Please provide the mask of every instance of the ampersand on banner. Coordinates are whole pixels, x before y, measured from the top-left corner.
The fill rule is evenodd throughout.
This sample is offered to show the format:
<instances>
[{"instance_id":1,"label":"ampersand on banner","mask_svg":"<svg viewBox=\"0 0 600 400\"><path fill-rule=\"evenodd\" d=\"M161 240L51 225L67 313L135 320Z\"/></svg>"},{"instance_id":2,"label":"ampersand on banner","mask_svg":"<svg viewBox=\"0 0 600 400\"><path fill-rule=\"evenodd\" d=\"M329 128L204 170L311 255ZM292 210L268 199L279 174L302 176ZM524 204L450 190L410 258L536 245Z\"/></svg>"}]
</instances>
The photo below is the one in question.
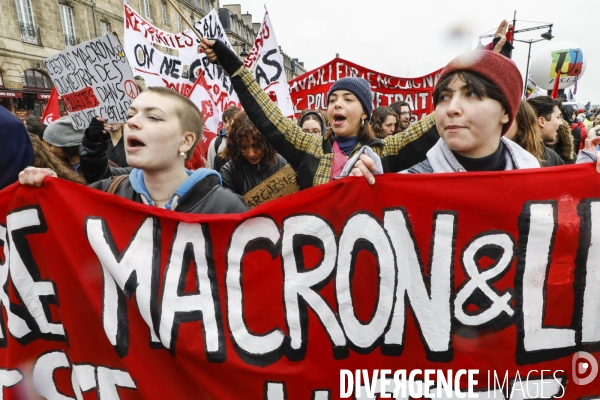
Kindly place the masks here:
<instances>
[{"instance_id":1,"label":"ampersand on banner","mask_svg":"<svg viewBox=\"0 0 600 400\"><path fill-rule=\"evenodd\" d=\"M455 318L463 324L470 326L479 326L491 321L504 312L509 316L513 316L514 311L509 303L512 297L511 293L499 294L488 282L504 273L510 265L514 254L514 243L509 235L503 233L483 236L472 241L463 254L462 261L469 279L459 291L455 300ZM492 266L481 272L477 264L477 253L486 247L493 248L501 251L500 259ZM489 307L482 311L475 313L466 313L463 307L476 290L481 291L491 303Z\"/></svg>"}]
</instances>

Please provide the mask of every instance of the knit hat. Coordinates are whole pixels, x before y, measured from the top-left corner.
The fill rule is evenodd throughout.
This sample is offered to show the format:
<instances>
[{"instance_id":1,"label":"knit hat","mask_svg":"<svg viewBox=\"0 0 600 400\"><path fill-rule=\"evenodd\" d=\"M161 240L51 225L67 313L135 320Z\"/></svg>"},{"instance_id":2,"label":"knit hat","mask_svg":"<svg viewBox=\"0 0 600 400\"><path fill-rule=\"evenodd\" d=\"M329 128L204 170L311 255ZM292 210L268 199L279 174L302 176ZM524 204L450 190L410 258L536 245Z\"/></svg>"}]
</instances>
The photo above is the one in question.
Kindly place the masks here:
<instances>
[{"instance_id":1,"label":"knit hat","mask_svg":"<svg viewBox=\"0 0 600 400\"><path fill-rule=\"evenodd\" d=\"M34 158L33 149L30 138L23 123L14 115L0 105L0 142L2 145L0 147L0 190L9 185L17 181L19 172L29 166L33 165Z\"/></svg>"},{"instance_id":2,"label":"knit hat","mask_svg":"<svg viewBox=\"0 0 600 400\"><path fill-rule=\"evenodd\" d=\"M517 67L513 61L506 57L496 52L483 50L474 50L465 52L454 59L443 69L438 82L442 80L445 76L457 71L468 71L476 73L485 78L497 86L503 94L506 100L508 110L505 110L509 116L509 121L503 127L502 134L504 135L510 127L518 112L523 92L523 79Z\"/></svg>"},{"instance_id":3,"label":"knit hat","mask_svg":"<svg viewBox=\"0 0 600 400\"><path fill-rule=\"evenodd\" d=\"M371 118L373 103L373 95L369 83L362 78L354 77L347 77L339 80L334 83L328 93L327 98L328 100L332 93L338 90L346 90L352 92L360 101L367 116L367 120Z\"/></svg>"},{"instance_id":4,"label":"knit hat","mask_svg":"<svg viewBox=\"0 0 600 400\"><path fill-rule=\"evenodd\" d=\"M80 145L82 142L84 130L77 130L73 128L71 116L65 116L48 125L43 136L44 141L54 146L62 148L76 146Z\"/></svg>"}]
</instances>

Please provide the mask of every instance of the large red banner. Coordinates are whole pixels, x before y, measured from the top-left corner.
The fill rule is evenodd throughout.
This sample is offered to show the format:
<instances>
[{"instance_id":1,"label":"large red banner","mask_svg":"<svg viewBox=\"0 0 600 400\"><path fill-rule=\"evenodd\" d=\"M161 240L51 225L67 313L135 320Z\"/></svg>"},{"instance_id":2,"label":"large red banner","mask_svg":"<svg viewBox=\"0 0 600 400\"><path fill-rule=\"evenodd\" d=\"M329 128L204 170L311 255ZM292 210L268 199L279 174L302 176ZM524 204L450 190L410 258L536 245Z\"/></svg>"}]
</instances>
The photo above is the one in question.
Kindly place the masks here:
<instances>
[{"instance_id":1,"label":"large red banner","mask_svg":"<svg viewBox=\"0 0 600 400\"><path fill-rule=\"evenodd\" d=\"M344 179L276 200L239 215L190 215L157 209L57 179L47 179L42 189L14 185L0 192L0 299L2 312L0 338L0 389L5 399L306 399L374 398L383 391L400 400L430 392L438 398L478 398L514 399L543 398L587 399L600 397L597 360L600 338L600 178L591 164L538 170L487 173L379 176L373 188L357 177Z\"/></svg>"},{"instance_id":2,"label":"large red banner","mask_svg":"<svg viewBox=\"0 0 600 400\"><path fill-rule=\"evenodd\" d=\"M336 58L326 64L294 79L289 82L291 98L294 105L294 110L297 114L306 109L327 109L327 94L331 86L338 80L345 77L361 77L368 81L374 94L373 105L374 109L380 106L387 106L397 101L405 101L410 105L413 112L413 118L420 119L433 111L432 94L440 74L440 70L421 77L409 78L395 77L371 70L341 58Z\"/></svg>"}]
</instances>

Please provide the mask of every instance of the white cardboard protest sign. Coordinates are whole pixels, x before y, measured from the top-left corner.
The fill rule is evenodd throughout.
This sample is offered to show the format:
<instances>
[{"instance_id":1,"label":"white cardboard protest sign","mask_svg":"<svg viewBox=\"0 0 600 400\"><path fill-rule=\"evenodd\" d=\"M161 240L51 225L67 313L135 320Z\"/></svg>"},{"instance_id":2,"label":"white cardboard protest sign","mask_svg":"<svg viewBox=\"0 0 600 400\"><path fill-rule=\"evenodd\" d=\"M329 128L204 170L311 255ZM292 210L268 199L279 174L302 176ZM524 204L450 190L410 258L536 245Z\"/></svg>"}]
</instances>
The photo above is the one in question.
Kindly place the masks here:
<instances>
[{"instance_id":1,"label":"white cardboard protest sign","mask_svg":"<svg viewBox=\"0 0 600 400\"><path fill-rule=\"evenodd\" d=\"M263 22L252 49L244 62L245 67L252 71L257 81L265 91L278 106L284 115L290 117L294 115L294 110L289 88L285 72L285 67L268 11L265 11Z\"/></svg>"},{"instance_id":2,"label":"white cardboard protest sign","mask_svg":"<svg viewBox=\"0 0 600 400\"><path fill-rule=\"evenodd\" d=\"M138 94L138 88L126 57L124 50L115 33L111 33L73 47L68 48L57 54L44 60L44 64L72 120L74 129L85 129L94 117L99 116L111 123L125 122L128 107Z\"/></svg>"}]
</instances>

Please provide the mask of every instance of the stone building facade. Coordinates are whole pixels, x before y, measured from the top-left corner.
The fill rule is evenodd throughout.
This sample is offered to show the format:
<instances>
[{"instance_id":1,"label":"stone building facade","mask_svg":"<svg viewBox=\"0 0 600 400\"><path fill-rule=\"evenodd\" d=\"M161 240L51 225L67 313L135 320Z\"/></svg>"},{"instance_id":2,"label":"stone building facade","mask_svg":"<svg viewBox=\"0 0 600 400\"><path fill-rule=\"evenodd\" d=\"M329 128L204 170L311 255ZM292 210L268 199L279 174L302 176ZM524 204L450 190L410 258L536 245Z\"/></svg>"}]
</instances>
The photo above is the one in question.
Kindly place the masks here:
<instances>
[{"instance_id":1,"label":"stone building facade","mask_svg":"<svg viewBox=\"0 0 600 400\"><path fill-rule=\"evenodd\" d=\"M21 117L32 115L41 116L53 85L43 67L43 60L63 50L68 46L78 44L113 31L123 40L123 15L122 0L0 0L0 104ZM199 20L213 9L217 9L221 21L230 40L241 57L251 49L261 23L252 23L252 14L242 14L240 4L221 6L219 0L174 0L182 12L189 20ZM145 18L158 27L168 32L178 32L188 28L180 16L166 0L129 0L129 5ZM300 63L284 55L286 61L286 73L289 80Z\"/></svg>"},{"instance_id":2,"label":"stone building facade","mask_svg":"<svg viewBox=\"0 0 600 400\"><path fill-rule=\"evenodd\" d=\"M283 51L280 45L280 51L283 58L286 75L288 82L293 79L307 72L304 66L304 63L299 61L297 58L292 58Z\"/></svg>"},{"instance_id":3,"label":"stone building facade","mask_svg":"<svg viewBox=\"0 0 600 400\"><path fill-rule=\"evenodd\" d=\"M241 10L241 5L237 4L225 5L219 11L219 19L230 41L240 58L244 59L247 54L252 48L257 34L260 28L261 22L252 24L252 15L247 13L242 15Z\"/></svg>"}]
</instances>

